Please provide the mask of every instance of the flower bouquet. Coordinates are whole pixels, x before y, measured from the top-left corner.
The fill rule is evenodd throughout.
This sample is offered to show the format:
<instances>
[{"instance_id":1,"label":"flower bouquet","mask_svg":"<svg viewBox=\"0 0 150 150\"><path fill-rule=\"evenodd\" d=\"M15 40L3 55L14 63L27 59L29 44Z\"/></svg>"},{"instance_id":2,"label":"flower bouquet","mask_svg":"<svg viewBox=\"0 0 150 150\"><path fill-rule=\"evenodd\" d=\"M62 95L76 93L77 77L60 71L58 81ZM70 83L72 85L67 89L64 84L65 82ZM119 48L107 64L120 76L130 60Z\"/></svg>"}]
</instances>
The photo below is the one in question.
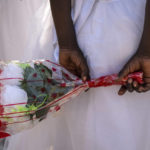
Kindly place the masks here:
<instances>
[{"instance_id":1,"label":"flower bouquet","mask_svg":"<svg viewBox=\"0 0 150 150\"><path fill-rule=\"evenodd\" d=\"M71 98L76 96L87 89L92 87L107 86L118 84L120 85L125 83L128 78L132 78L136 80L140 83L142 83L142 73L138 73L132 74L125 78L121 81L116 81L118 75L112 75L100 77L100 78L85 82L85 83L77 77L68 72L68 71L59 65L54 63L49 60L39 60L35 61L23 62L16 61L12 61L8 63L0 62L0 139L17 133L23 130L30 128L34 126L45 118L49 112L54 112L59 110L62 104L66 103Z\"/></svg>"}]
</instances>

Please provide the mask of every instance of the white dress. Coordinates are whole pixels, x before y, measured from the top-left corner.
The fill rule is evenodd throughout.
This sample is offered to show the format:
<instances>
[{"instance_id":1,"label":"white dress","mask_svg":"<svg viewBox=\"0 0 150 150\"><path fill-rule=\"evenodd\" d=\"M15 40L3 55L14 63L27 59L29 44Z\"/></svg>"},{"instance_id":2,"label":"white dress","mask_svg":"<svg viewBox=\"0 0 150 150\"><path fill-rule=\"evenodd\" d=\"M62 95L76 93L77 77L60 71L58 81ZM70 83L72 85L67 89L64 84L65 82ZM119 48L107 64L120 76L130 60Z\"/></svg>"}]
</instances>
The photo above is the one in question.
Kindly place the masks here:
<instances>
[{"instance_id":1,"label":"white dress","mask_svg":"<svg viewBox=\"0 0 150 150\"><path fill-rule=\"evenodd\" d=\"M43 121L33 129L20 133L8 139L5 143L5 149L8 150L150 150L150 99L149 101L150 92L142 94L132 93L133 94L128 93L121 97L117 95L118 86L112 86L112 87L92 89L76 98L64 105L61 112L54 117L54 115L50 115ZM110 74L119 72L122 67L135 52L139 44L143 29L145 10L145 4L146 0L72 0L72 16L75 26L78 42L84 54L88 61L92 78L98 77L102 75ZM58 47L56 35L53 29L53 23L49 7L49 0L0 0L0 58L5 60L12 59L23 59L48 58L53 59L54 49L55 51L55 57L58 61Z\"/></svg>"}]
</instances>

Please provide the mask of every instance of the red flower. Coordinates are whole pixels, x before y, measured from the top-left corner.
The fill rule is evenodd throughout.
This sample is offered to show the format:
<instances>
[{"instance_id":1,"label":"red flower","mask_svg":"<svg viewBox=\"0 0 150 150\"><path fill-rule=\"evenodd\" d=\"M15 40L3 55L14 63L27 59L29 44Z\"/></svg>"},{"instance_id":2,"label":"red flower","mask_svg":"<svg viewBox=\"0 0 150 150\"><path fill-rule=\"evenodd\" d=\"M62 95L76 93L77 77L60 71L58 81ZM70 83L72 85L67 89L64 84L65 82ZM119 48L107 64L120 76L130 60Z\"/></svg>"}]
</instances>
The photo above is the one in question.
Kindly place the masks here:
<instances>
[{"instance_id":1,"label":"red flower","mask_svg":"<svg viewBox=\"0 0 150 150\"><path fill-rule=\"evenodd\" d=\"M61 109L60 106L57 105L55 108L55 111L59 111Z\"/></svg>"},{"instance_id":2,"label":"red flower","mask_svg":"<svg viewBox=\"0 0 150 150\"><path fill-rule=\"evenodd\" d=\"M35 95L31 96L34 98L32 99L36 99L36 96Z\"/></svg>"},{"instance_id":3,"label":"red flower","mask_svg":"<svg viewBox=\"0 0 150 150\"><path fill-rule=\"evenodd\" d=\"M51 83L52 80L48 78L47 79L48 83Z\"/></svg>"},{"instance_id":4,"label":"red flower","mask_svg":"<svg viewBox=\"0 0 150 150\"><path fill-rule=\"evenodd\" d=\"M63 83L59 86L63 87L66 87L66 83Z\"/></svg>"},{"instance_id":5,"label":"red flower","mask_svg":"<svg viewBox=\"0 0 150 150\"><path fill-rule=\"evenodd\" d=\"M55 73L56 69L56 68L52 68L52 69Z\"/></svg>"},{"instance_id":6,"label":"red flower","mask_svg":"<svg viewBox=\"0 0 150 150\"><path fill-rule=\"evenodd\" d=\"M45 72L45 69L40 70L43 72Z\"/></svg>"},{"instance_id":7,"label":"red flower","mask_svg":"<svg viewBox=\"0 0 150 150\"><path fill-rule=\"evenodd\" d=\"M77 88L79 86L77 84L73 87Z\"/></svg>"},{"instance_id":8,"label":"red flower","mask_svg":"<svg viewBox=\"0 0 150 150\"><path fill-rule=\"evenodd\" d=\"M37 73L34 73L33 76L35 79L37 77Z\"/></svg>"},{"instance_id":9,"label":"red flower","mask_svg":"<svg viewBox=\"0 0 150 150\"><path fill-rule=\"evenodd\" d=\"M69 75L68 74L64 74L66 78L69 78Z\"/></svg>"},{"instance_id":10,"label":"red flower","mask_svg":"<svg viewBox=\"0 0 150 150\"><path fill-rule=\"evenodd\" d=\"M57 95L58 94L54 93L50 96L55 99L57 96Z\"/></svg>"},{"instance_id":11,"label":"red flower","mask_svg":"<svg viewBox=\"0 0 150 150\"><path fill-rule=\"evenodd\" d=\"M47 90L45 88L41 88L41 92L43 93Z\"/></svg>"},{"instance_id":12,"label":"red flower","mask_svg":"<svg viewBox=\"0 0 150 150\"><path fill-rule=\"evenodd\" d=\"M79 76L78 78L77 76L76 80L80 80Z\"/></svg>"}]
</instances>

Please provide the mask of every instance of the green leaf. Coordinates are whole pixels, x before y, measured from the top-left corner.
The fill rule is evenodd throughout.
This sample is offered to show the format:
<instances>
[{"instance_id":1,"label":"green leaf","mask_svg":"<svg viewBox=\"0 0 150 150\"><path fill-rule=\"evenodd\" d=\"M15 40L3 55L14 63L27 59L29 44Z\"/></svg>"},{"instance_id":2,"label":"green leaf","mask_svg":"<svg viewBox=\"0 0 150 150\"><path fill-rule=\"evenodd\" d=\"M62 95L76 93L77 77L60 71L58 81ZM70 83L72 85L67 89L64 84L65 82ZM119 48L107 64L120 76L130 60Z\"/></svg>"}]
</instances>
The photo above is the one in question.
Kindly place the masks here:
<instances>
[{"instance_id":1,"label":"green leaf","mask_svg":"<svg viewBox=\"0 0 150 150\"><path fill-rule=\"evenodd\" d=\"M16 105L17 110L16 108L17 112L21 112L28 111L28 108L23 106L18 105L17 107Z\"/></svg>"},{"instance_id":2,"label":"green leaf","mask_svg":"<svg viewBox=\"0 0 150 150\"><path fill-rule=\"evenodd\" d=\"M53 77L52 76L52 71L48 68L42 64L34 64L34 67L36 70L37 71L40 73L44 80L45 79Z\"/></svg>"},{"instance_id":3,"label":"green leaf","mask_svg":"<svg viewBox=\"0 0 150 150\"><path fill-rule=\"evenodd\" d=\"M27 63L18 63L18 66L22 68L23 69L27 69L25 68L29 67L31 66Z\"/></svg>"},{"instance_id":4,"label":"green leaf","mask_svg":"<svg viewBox=\"0 0 150 150\"><path fill-rule=\"evenodd\" d=\"M24 70L24 79L25 80L21 81L21 88L23 88L27 93L28 97L28 101L26 107L27 108L18 107L19 112L20 111L25 110L31 111L35 111L36 117L40 118L45 116L48 113L49 107L41 110L37 110L40 108L44 106L49 102L53 100L55 98L49 97L50 91L55 91L57 88L58 82L52 79L52 71L48 68L42 64L34 64L34 68L27 64L21 64L21 66ZM31 119L34 114L27 113L30 114ZM51 79L51 82L47 82L49 81L46 79ZM43 88L44 90L44 91L42 90Z\"/></svg>"}]
</instances>

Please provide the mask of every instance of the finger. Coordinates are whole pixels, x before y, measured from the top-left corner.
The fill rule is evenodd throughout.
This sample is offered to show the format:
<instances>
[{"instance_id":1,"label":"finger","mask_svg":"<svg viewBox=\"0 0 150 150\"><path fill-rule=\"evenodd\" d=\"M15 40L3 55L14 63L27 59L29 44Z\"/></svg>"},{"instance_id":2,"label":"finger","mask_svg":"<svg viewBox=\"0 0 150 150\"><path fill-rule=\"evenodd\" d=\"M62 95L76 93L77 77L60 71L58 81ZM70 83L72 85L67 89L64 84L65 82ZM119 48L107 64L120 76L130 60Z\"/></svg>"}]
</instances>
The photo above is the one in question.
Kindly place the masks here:
<instances>
[{"instance_id":1,"label":"finger","mask_svg":"<svg viewBox=\"0 0 150 150\"><path fill-rule=\"evenodd\" d=\"M127 82L126 87L129 92L133 92L134 90L133 85L132 87L133 81L132 77L131 79L130 77Z\"/></svg>"},{"instance_id":2,"label":"finger","mask_svg":"<svg viewBox=\"0 0 150 150\"><path fill-rule=\"evenodd\" d=\"M137 81L133 81L133 87L136 88L139 86Z\"/></svg>"},{"instance_id":3,"label":"finger","mask_svg":"<svg viewBox=\"0 0 150 150\"><path fill-rule=\"evenodd\" d=\"M80 69L78 70L81 70L81 78L85 83L85 81L90 80L89 70L87 64L86 63L82 63L80 66Z\"/></svg>"},{"instance_id":4,"label":"finger","mask_svg":"<svg viewBox=\"0 0 150 150\"><path fill-rule=\"evenodd\" d=\"M65 67L65 68L74 75L80 78L81 78L81 73L80 69L77 69L79 68L75 65L77 64L71 63L69 64Z\"/></svg>"},{"instance_id":5,"label":"finger","mask_svg":"<svg viewBox=\"0 0 150 150\"><path fill-rule=\"evenodd\" d=\"M144 85L143 93L144 92L146 92L150 90L150 83L148 83Z\"/></svg>"},{"instance_id":6,"label":"finger","mask_svg":"<svg viewBox=\"0 0 150 150\"><path fill-rule=\"evenodd\" d=\"M70 70L71 73L76 76L80 78L80 74L77 74L79 73L75 70Z\"/></svg>"},{"instance_id":7,"label":"finger","mask_svg":"<svg viewBox=\"0 0 150 150\"><path fill-rule=\"evenodd\" d=\"M122 96L123 95L125 94L127 90L126 86L121 86L120 91L119 89L118 95Z\"/></svg>"},{"instance_id":8,"label":"finger","mask_svg":"<svg viewBox=\"0 0 150 150\"><path fill-rule=\"evenodd\" d=\"M145 75L143 79L144 83L150 83L150 77L145 77Z\"/></svg>"},{"instance_id":9,"label":"finger","mask_svg":"<svg viewBox=\"0 0 150 150\"><path fill-rule=\"evenodd\" d=\"M84 82L88 80L90 80L89 69L85 58L81 55L82 56L78 55L81 57L73 57L72 59L76 69L76 71L79 77L81 77L81 78Z\"/></svg>"},{"instance_id":10,"label":"finger","mask_svg":"<svg viewBox=\"0 0 150 150\"><path fill-rule=\"evenodd\" d=\"M141 93L142 92L146 92L150 90L150 77L145 77L143 78L144 84L139 86L136 90L137 92Z\"/></svg>"},{"instance_id":11,"label":"finger","mask_svg":"<svg viewBox=\"0 0 150 150\"><path fill-rule=\"evenodd\" d=\"M119 79L117 80L121 80L130 73L129 65L131 64L126 64L123 68L119 73Z\"/></svg>"},{"instance_id":12,"label":"finger","mask_svg":"<svg viewBox=\"0 0 150 150\"><path fill-rule=\"evenodd\" d=\"M139 86L138 91L139 93L144 92L146 92L150 90L150 83L146 83L148 84L141 85Z\"/></svg>"},{"instance_id":13,"label":"finger","mask_svg":"<svg viewBox=\"0 0 150 150\"><path fill-rule=\"evenodd\" d=\"M133 84L132 85L135 91L138 92L139 85L137 81L133 81Z\"/></svg>"},{"instance_id":14,"label":"finger","mask_svg":"<svg viewBox=\"0 0 150 150\"><path fill-rule=\"evenodd\" d=\"M76 66L72 63L71 62L68 64L64 63L66 64L61 64L63 67L71 73L75 75L77 75Z\"/></svg>"},{"instance_id":15,"label":"finger","mask_svg":"<svg viewBox=\"0 0 150 150\"><path fill-rule=\"evenodd\" d=\"M81 79L85 82L89 80L90 80L90 76L88 74L84 73L81 74Z\"/></svg>"},{"instance_id":16,"label":"finger","mask_svg":"<svg viewBox=\"0 0 150 150\"><path fill-rule=\"evenodd\" d=\"M65 67L69 72L76 76L80 77L78 73L75 68L76 67Z\"/></svg>"},{"instance_id":17,"label":"finger","mask_svg":"<svg viewBox=\"0 0 150 150\"><path fill-rule=\"evenodd\" d=\"M119 73L119 79L117 80L121 80L129 74L134 72L138 70L139 70L140 67L138 62L137 59L134 58L130 60L123 68Z\"/></svg>"}]
</instances>

